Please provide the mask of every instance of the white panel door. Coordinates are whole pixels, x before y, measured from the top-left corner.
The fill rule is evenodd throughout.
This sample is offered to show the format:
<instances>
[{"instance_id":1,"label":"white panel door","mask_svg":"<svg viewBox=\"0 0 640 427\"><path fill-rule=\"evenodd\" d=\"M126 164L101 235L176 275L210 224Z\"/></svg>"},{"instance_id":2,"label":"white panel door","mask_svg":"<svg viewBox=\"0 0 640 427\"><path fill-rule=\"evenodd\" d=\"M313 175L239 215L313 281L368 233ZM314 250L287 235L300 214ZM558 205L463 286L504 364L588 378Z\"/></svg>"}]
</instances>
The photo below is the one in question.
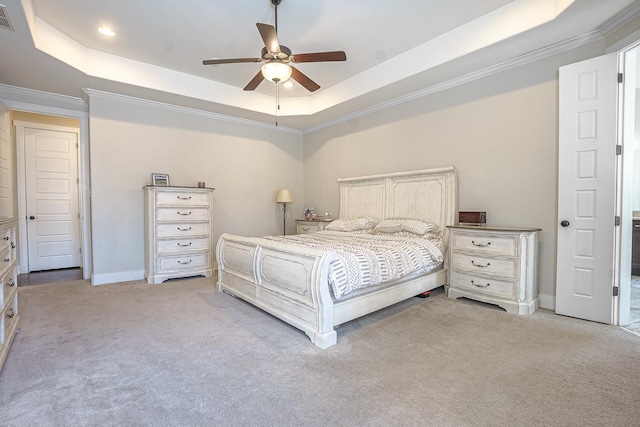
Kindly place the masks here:
<instances>
[{"instance_id":1,"label":"white panel door","mask_svg":"<svg viewBox=\"0 0 640 427\"><path fill-rule=\"evenodd\" d=\"M560 68L559 105L559 167L556 302L556 313L609 324L613 323L613 305L616 197L617 91L617 52Z\"/></svg>"},{"instance_id":2,"label":"white panel door","mask_svg":"<svg viewBox=\"0 0 640 427\"><path fill-rule=\"evenodd\" d=\"M80 224L78 198L77 133L31 128L25 128L25 170L28 245L29 249L29 271L76 267L80 266Z\"/></svg>"}]
</instances>

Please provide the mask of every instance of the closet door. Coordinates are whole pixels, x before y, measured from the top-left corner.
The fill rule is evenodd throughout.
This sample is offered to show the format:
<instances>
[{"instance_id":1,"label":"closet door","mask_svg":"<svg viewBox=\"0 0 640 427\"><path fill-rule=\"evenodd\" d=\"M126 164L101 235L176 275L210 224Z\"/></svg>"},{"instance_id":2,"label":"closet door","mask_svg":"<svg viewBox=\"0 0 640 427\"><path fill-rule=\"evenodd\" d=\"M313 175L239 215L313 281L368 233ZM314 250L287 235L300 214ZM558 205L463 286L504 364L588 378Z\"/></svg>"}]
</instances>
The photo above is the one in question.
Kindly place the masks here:
<instances>
[{"instance_id":1,"label":"closet door","mask_svg":"<svg viewBox=\"0 0 640 427\"><path fill-rule=\"evenodd\" d=\"M617 160L616 152L617 138L618 85L617 80L617 52L560 68L559 119L559 166L556 300L556 313L609 324L613 323L614 291L614 273Z\"/></svg>"},{"instance_id":2,"label":"closet door","mask_svg":"<svg viewBox=\"0 0 640 427\"><path fill-rule=\"evenodd\" d=\"M59 130L32 128L24 127L25 171L28 245L29 249L29 271L67 268L80 266L80 225L78 195L77 133Z\"/></svg>"}]
</instances>

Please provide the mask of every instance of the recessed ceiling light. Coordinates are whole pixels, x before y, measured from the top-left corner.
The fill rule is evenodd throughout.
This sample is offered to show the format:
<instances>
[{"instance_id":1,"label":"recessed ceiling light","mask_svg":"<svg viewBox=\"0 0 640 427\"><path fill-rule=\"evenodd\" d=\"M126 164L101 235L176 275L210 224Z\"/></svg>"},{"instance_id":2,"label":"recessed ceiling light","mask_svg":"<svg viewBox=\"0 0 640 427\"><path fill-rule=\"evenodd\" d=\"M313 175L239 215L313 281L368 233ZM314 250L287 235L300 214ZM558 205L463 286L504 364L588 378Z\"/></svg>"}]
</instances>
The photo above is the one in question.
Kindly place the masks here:
<instances>
[{"instance_id":1,"label":"recessed ceiling light","mask_svg":"<svg viewBox=\"0 0 640 427\"><path fill-rule=\"evenodd\" d=\"M291 88L295 85L289 80L283 83L283 87L287 88Z\"/></svg>"},{"instance_id":2,"label":"recessed ceiling light","mask_svg":"<svg viewBox=\"0 0 640 427\"><path fill-rule=\"evenodd\" d=\"M112 37L116 35L115 31L110 27L106 26L100 26L99 28L98 26L98 31L102 34L109 37Z\"/></svg>"}]
</instances>

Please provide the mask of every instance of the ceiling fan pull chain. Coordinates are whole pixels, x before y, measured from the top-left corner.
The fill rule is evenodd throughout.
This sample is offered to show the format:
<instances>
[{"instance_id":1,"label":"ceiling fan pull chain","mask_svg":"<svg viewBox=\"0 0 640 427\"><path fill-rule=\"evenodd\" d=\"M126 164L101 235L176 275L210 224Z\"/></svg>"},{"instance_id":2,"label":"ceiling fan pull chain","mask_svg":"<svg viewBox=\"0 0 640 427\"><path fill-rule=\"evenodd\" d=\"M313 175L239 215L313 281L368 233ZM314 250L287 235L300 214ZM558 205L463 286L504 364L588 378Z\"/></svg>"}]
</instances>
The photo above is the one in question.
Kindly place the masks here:
<instances>
[{"instance_id":1,"label":"ceiling fan pull chain","mask_svg":"<svg viewBox=\"0 0 640 427\"><path fill-rule=\"evenodd\" d=\"M277 81L276 83L276 111L275 118L276 118L275 125L277 128L278 124L278 114L280 109L279 96L279 85Z\"/></svg>"}]
</instances>

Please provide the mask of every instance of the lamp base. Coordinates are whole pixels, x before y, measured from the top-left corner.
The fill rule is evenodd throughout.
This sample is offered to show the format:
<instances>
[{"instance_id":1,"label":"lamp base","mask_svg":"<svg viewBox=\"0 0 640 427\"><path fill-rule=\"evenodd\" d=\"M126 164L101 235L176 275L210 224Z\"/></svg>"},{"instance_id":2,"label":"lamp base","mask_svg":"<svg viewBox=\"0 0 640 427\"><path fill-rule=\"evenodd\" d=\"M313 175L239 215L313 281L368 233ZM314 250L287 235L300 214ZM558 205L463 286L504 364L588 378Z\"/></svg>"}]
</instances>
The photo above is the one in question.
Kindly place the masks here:
<instances>
[{"instance_id":1,"label":"lamp base","mask_svg":"<svg viewBox=\"0 0 640 427\"><path fill-rule=\"evenodd\" d=\"M286 219L287 207L287 203L283 203L283 235L287 236L286 235Z\"/></svg>"}]
</instances>

